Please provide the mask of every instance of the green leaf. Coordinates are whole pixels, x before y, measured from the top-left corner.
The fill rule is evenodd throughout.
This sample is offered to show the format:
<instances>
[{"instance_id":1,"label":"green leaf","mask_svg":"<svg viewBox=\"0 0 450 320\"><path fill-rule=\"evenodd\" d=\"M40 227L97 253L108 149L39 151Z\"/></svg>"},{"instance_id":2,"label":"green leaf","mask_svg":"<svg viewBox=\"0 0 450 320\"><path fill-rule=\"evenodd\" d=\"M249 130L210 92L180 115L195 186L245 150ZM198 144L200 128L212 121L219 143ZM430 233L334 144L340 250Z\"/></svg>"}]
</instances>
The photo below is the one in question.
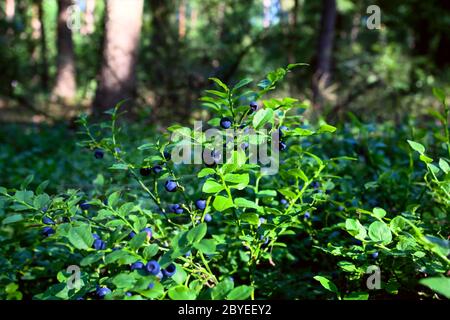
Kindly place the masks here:
<instances>
[{"instance_id":1,"label":"green leaf","mask_svg":"<svg viewBox=\"0 0 450 320\"><path fill-rule=\"evenodd\" d=\"M347 261L339 261L337 264L341 269L347 272L356 272L357 270L356 266L352 263Z\"/></svg>"},{"instance_id":2,"label":"green leaf","mask_svg":"<svg viewBox=\"0 0 450 320\"><path fill-rule=\"evenodd\" d=\"M117 191L109 195L107 203L108 203L108 206L113 207L115 207L117 204L119 200L120 196L120 191Z\"/></svg>"},{"instance_id":3,"label":"green leaf","mask_svg":"<svg viewBox=\"0 0 450 320\"><path fill-rule=\"evenodd\" d=\"M321 125L317 132L317 133L321 134L320 133L328 132L332 133L336 131L336 127L326 124L322 124L324 125Z\"/></svg>"},{"instance_id":4,"label":"green leaf","mask_svg":"<svg viewBox=\"0 0 450 320\"><path fill-rule=\"evenodd\" d=\"M244 198L236 198L234 201L235 205L238 207L244 208L248 208L259 209L260 207L253 201L248 200Z\"/></svg>"},{"instance_id":5,"label":"green leaf","mask_svg":"<svg viewBox=\"0 0 450 320\"><path fill-rule=\"evenodd\" d=\"M80 261L80 265L83 266L88 266L98 261L103 258L104 254L101 252L96 252L85 257Z\"/></svg>"},{"instance_id":6,"label":"green leaf","mask_svg":"<svg viewBox=\"0 0 450 320\"><path fill-rule=\"evenodd\" d=\"M450 172L450 167L449 165L444 159L440 158L439 162L439 166L444 173L447 174Z\"/></svg>"},{"instance_id":7,"label":"green leaf","mask_svg":"<svg viewBox=\"0 0 450 320\"><path fill-rule=\"evenodd\" d=\"M205 177L205 176L215 174L215 170L211 168L202 168L204 169L200 170L197 176L200 178Z\"/></svg>"},{"instance_id":8,"label":"green leaf","mask_svg":"<svg viewBox=\"0 0 450 320\"><path fill-rule=\"evenodd\" d=\"M377 207L373 209L373 212L372 210L374 216L380 219L384 217L386 215L386 211L384 209Z\"/></svg>"},{"instance_id":9,"label":"green leaf","mask_svg":"<svg viewBox=\"0 0 450 320\"><path fill-rule=\"evenodd\" d=\"M253 81L253 79L249 78L245 78L241 80L233 87L233 91L235 91L247 85Z\"/></svg>"},{"instance_id":10,"label":"green leaf","mask_svg":"<svg viewBox=\"0 0 450 320\"><path fill-rule=\"evenodd\" d=\"M224 300L229 292L233 289L234 285L234 283L231 279L227 278L225 278L225 279L218 283L211 291L211 296L212 300Z\"/></svg>"},{"instance_id":11,"label":"green leaf","mask_svg":"<svg viewBox=\"0 0 450 320\"><path fill-rule=\"evenodd\" d=\"M289 134L295 136L309 136L314 134L314 132L310 130L302 128L296 128L292 130L291 130Z\"/></svg>"},{"instance_id":12,"label":"green leaf","mask_svg":"<svg viewBox=\"0 0 450 320\"><path fill-rule=\"evenodd\" d=\"M271 109L261 109L257 111L253 118L253 120L252 122L255 129L257 129L269 122L273 122L274 118L273 110Z\"/></svg>"},{"instance_id":13,"label":"green leaf","mask_svg":"<svg viewBox=\"0 0 450 320\"><path fill-rule=\"evenodd\" d=\"M200 241L206 235L207 231L207 224L205 223L201 223L190 230L188 231L187 236L187 240L192 243L196 243Z\"/></svg>"},{"instance_id":14,"label":"green leaf","mask_svg":"<svg viewBox=\"0 0 450 320\"><path fill-rule=\"evenodd\" d=\"M244 300L250 297L251 294L253 290L253 287L244 285L242 285L235 288L229 292L226 298L228 300Z\"/></svg>"},{"instance_id":15,"label":"green leaf","mask_svg":"<svg viewBox=\"0 0 450 320\"><path fill-rule=\"evenodd\" d=\"M202 188L202 191L206 193L216 193L221 191L224 189L223 185L213 180L209 179L204 184Z\"/></svg>"},{"instance_id":16,"label":"green leaf","mask_svg":"<svg viewBox=\"0 0 450 320\"><path fill-rule=\"evenodd\" d=\"M185 286L180 285L178 286L170 288L168 292L169 297L173 300L195 300L197 296L196 292L193 290Z\"/></svg>"},{"instance_id":17,"label":"green leaf","mask_svg":"<svg viewBox=\"0 0 450 320\"><path fill-rule=\"evenodd\" d=\"M225 90L226 93L227 91L228 93L229 89L226 84L225 84L219 79L214 77L212 77L210 78L208 79L214 81L214 82Z\"/></svg>"},{"instance_id":18,"label":"green leaf","mask_svg":"<svg viewBox=\"0 0 450 320\"><path fill-rule=\"evenodd\" d=\"M390 221L389 225L392 231L397 233L402 231L407 225L407 223L403 217L401 216L396 216Z\"/></svg>"},{"instance_id":19,"label":"green leaf","mask_svg":"<svg viewBox=\"0 0 450 320\"><path fill-rule=\"evenodd\" d=\"M423 154L425 151L425 147L421 144L417 142L409 140L407 140L407 141L413 150L414 150L420 153L421 154Z\"/></svg>"},{"instance_id":20,"label":"green leaf","mask_svg":"<svg viewBox=\"0 0 450 320\"><path fill-rule=\"evenodd\" d=\"M120 163L116 163L112 165L109 169L114 170L128 170L128 166L129 165Z\"/></svg>"},{"instance_id":21,"label":"green leaf","mask_svg":"<svg viewBox=\"0 0 450 320\"><path fill-rule=\"evenodd\" d=\"M377 242L381 242L385 245L389 244L392 240L392 234L389 228L384 222L376 221L369 226L369 236L373 241Z\"/></svg>"},{"instance_id":22,"label":"green leaf","mask_svg":"<svg viewBox=\"0 0 450 320\"><path fill-rule=\"evenodd\" d=\"M72 227L70 230L68 234L68 239L72 245L78 249L85 250L91 247L93 243L94 239L91 232L91 228L90 225L85 224L81 224L83 225Z\"/></svg>"},{"instance_id":23,"label":"green leaf","mask_svg":"<svg viewBox=\"0 0 450 320\"><path fill-rule=\"evenodd\" d=\"M445 93L442 89L438 88L433 88L432 91L434 96L443 104L445 104L445 97L446 99Z\"/></svg>"},{"instance_id":24,"label":"green leaf","mask_svg":"<svg viewBox=\"0 0 450 320\"><path fill-rule=\"evenodd\" d=\"M448 299L450 299L450 278L442 277L432 277L434 278L430 278L420 279L419 283L428 287L434 291L444 296Z\"/></svg>"},{"instance_id":25,"label":"green leaf","mask_svg":"<svg viewBox=\"0 0 450 320\"><path fill-rule=\"evenodd\" d=\"M332 281L325 277L321 276L314 276L314 279L320 282L322 286L326 289L339 295L339 294L338 290L336 286Z\"/></svg>"},{"instance_id":26,"label":"green leaf","mask_svg":"<svg viewBox=\"0 0 450 320\"><path fill-rule=\"evenodd\" d=\"M360 240L364 240L367 236L367 232L365 228L359 221L360 220L350 219L346 219L345 227L346 229L351 235Z\"/></svg>"},{"instance_id":27,"label":"green leaf","mask_svg":"<svg viewBox=\"0 0 450 320\"><path fill-rule=\"evenodd\" d=\"M343 298L343 300L368 300L369 296L369 294L365 292L354 292L350 293Z\"/></svg>"},{"instance_id":28,"label":"green leaf","mask_svg":"<svg viewBox=\"0 0 450 320\"><path fill-rule=\"evenodd\" d=\"M108 254L105 258L105 262L106 264L110 264L114 262L119 262L117 263L121 265L126 264L130 264L134 262L139 259L137 257L125 251L121 250L117 250Z\"/></svg>"},{"instance_id":29,"label":"green leaf","mask_svg":"<svg viewBox=\"0 0 450 320\"><path fill-rule=\"evenodd\" d=\"M222 196L218 195L220 196L216 196L213 202L213 208L220 212L224 211L234 206L232 199Z\"/></svg>"},{"instance_id":30,"label":"green leaf","mask_svg":"<svg viewBox=\"0 0 450 320\"><path fill-rule=\"evenodd\" d=\"M267 190L262 190L257 193L257 197L275 197L277 196L277 192L275 190L271 190L269 189Z\"/></svg>"},{"instance_id":31,"label":"green leaf","mask_svg":"<svg viewBox=\"0 0 450 320\"><path fill-rule=\"evenodd\" d=\"M37 196L36 196L33 201L33 206L37 208L37 209L41 209L45 207L50 201L50 197L46 194L41 194Z\"/></svg>"},{"instance_id":32,"label":"green leaf","mask_svg":"<svg viewBox=\"0 0 450 320\"><path fill-rule=\"evenodd\" d=\"M248 185L249 181L249 175L248 173L242 174L235 174L229 173L224 176L224 180L227 182L238 184Z\"/></svg>"},{"instance_id":33,"label":"green leaf","mask_svg":"<svg viewBox=\"0 0 450 320\"><path fill-rule=\"evenodd\" d=\"M132 250L136 250L140 248L144 243L147 237L147 232L143 231L145 232L141 232L136 235L130 240L129 245Z\"/></svg>"},{"instance_id":34,"label":"green leaf","mask_svg":"<svg viewBox=\"0 0 450 320\"><path fill-rule=\"evenodd\" d=\"M258 225L259 223L259 216L255 213L253 213L245 212L241 214L240 217L241 220L249 223L254 225Z\"/></svg>"},{"instance_id":35,"label":"green leaf","mask_svg":"<svg viewBox=\"0 0 450 320\"><path fill-rule=\"evenodd\" d=\"M146 260L149 260L157 254L159 250L159 246L156 244L154 243L146 247L145 248L143 251L143 255Z\"/></svg>"},{"instance_id":36,"label":"green leaf","mask_svg":"<svg viewBox=\"0 0 450 320\"><path fill-rule=\"evenodd\" d=\"M23 220L23 215L21 214L12 214L14 215L9 215L8 217L4 219L2 223L4 224L8 224L18 222Z\"/></svg>"},{"instance_id":37,"label":"green leaf","mask_svg":"<svg viewBox=\"0 0 450 320\"><path fill-rule=\"evenodd\" d=\"M121 273L114 277L112 281L114 285L118 288L128 289L133 287L136 282L136 280L132 274Z\"/></svg>"},{"instance_id":38,"label":"green leaf","mask_svg":"<svg viewBox=\"0 0 450 320\"><path fill-rule=\"evenodd\" d=\"M200 251L205 254L214 254L216 250L216 241L212 239L203 239L199 242L194 244L194 247Z\"/></svg>"}]
</instances>

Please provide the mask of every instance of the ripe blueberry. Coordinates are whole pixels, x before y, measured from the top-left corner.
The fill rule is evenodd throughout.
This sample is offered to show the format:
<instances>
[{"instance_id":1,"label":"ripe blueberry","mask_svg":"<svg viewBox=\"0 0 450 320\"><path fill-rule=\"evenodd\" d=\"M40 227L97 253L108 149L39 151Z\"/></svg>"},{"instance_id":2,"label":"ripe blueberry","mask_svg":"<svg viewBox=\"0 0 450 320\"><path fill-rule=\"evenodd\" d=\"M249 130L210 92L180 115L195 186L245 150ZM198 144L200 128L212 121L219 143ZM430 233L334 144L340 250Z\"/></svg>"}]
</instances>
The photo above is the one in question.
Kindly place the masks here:
<instances>
[{"instance_id":1,"label":"ripe blueberry","mask_svg":"<svg viewBox=\"0 0 450 320\"><path fill-rule=\"evenodd\" d=\"M155 283L150 283L148 287L149 290L153 289L155 285L153 284Z\"/></svg>"},{"instance_id":2,"label":"ripe blueberry","mask_svg":"<svg viewBox=\"0 0 450 320\"><path fill-rule=\"evenodd\" d=\"M206 214L204 217L204 221L206 222L210 222L212 220L212 216L210 214Z\"/></svg>"},{"instance_id":3,"label":"ripe blueberry","mask_svg":"<svg viewBox=\"0 0 450 320\"><path fill-rule=\"evenodd\" d=\"M171 180L167 180L165 184L165 188L167 190L165 191L172 192L176 191L177 187L177 183L175 181Z\"/></svg>"},{"instance_id":4,"label":"ripe blueberry","mask_svg":"<svg viewBox=\"0 0 450 320\"><path fill-rule=\"evenodd\" d=\"M251 101L253 102L250 102L249 107L250 105L250 112L249 112L250 114L254 112L258 109L258 105L255 101Z\"/></svg>"},{"instance_id":5,"label":"ripe blueberry","mask_svg":"<svg viewBox=\"0 0 450 320\"><path fill-rule=\"evenodd\" d=\"M162 272L164 276L169 277L173 276L176 272L176 266L172 263L163 270L162 271Z\"/></svg>"},{"instance_id":6,"label":"ripe blueberry","mask_svg":"<svg viewBox=\"0 0 450 320\"><path fill-rule=\"evenodd\" d=\"M129 235L129 238L131 239L137 234L133 231L131 231Z\"/></svg>"},{"instance_id":7,"label":"ripe blueberry","mask_svg":"<svg viewBox=\"0 0 450 320\"><path fill-rule=\"evenodd\" d=\"M97 159L102 159L104 157L104 153L103 150L99 149L95 149L94 153L94 157Z\"/></svg>"},{"instance_id":8,"label":"ripe blueberry","mask_svg":"<svg viewBox=\"0 0 450 320\"><path fill-rule=\"evenodd\" d=\"M280 203L283 205L287 205L288 201L287 200L283 198L283 199L280 200Z\"/></svg>"},{"instance_id":9,"label":"ripe blueberry","mask_svg":"<svg viewBox=\"0 0 450 320\"><path fill-rule=\"evenodd\" d=\"M161 280L164 276L162 272L163 271L159 271L157 275L156 273L156 277Z\"/></svg>"},{"instance_id":10,"label":"ripe blueberry","mask_svg":"<svg viewBox=\"0 0 450 320\"><path fill-rule=\"evenodd\" d=\"M149 273L153 275L158 275L161 269L159 263L157 261L153 260L151 261L149 261L146 265L146 269L148 272Z\"/></svg>"},{"instance_id":11,"label":"ripe blueberry","mask_svg":"<svg viewBox=\"0 0 450 320\"><path fill-rule=\"evenodd\" d=\"M92 233L92 237L95 239L93 240L100 240L101 239L99 235L95 233L93 235Z\"/></svg>"},{"instance_id":12,"label":"ripe blueberry","mask_svg":"<svg viewBox=\"0 0 450 320\"><path fill-rule=\"evenodd\" d=\"M169 151L164 151L163 154L164 158L168 161L172 160L171 159L171 153L167 152Z\"/></svg>"},{"instance_id":13,"label":"ripe blueberry","mask_svg":"<svg viewBox=\"0 0 450 320\"><path fill-rule=\"evenodd\" d=\"M309 219L310 217L310 213L309 212L305 212L304 217L305 219Z\"/></svg>"},{"instance_id":14,"label":"ripe blueberry","mask_svg":"<svg viewBox=\"0 0 450 320\"><path fill-rule=\"evenodd\" d=\"M132 271L134 270L143 269L145 265L141 261L137 261L133 263L133 265L132 263L130 267Z\"/></svg>"},{"instance_id":15,"label":"ripe blueberry","mask_svg":"<svg viewBox=\"0 0 450 320\"><path fill-rule=\"evenodd\" d=\"M88 210L90 206L90 204L84 201L79 204L79 205L82 210Z\"/></svg>"},{"instance_id":16,"label":"ripe blueberry","mask_svg":"<svg viewBox=\"0 0 450 320\"><path fill-rule=\"evenodd\" d=\"M106 244L103 240L99 239L98 239L94 240L94 241L93 245L96 250L105 250L106 248Z\"/></svg>"},{"instance_id":17,"label":"ripe blueberry","mask_svg":"<svg viewBox=\"0 0 450 320\"><path fill-rule=\"evenodd\" d=\"M140 174L143 176L149 176L151 172L151 169L147 167L144 167L140 169Z\"/></svg>"},{"instance_id":18,"label":"ripe blueberry","mask_svg":"<svg viewBox=\"0 0 450 320\"><path fill-rule=\"evenodd\" d=\"M124 294L128 297L131 297L133 294L131 292L127 292Z\"/></svg>"},{"instance_id":19,"label":"ripe blueberry","mask_svg":"<svg viewBox=\"0 0 450 320\"><path fill-rule=\"evenodd\" d=\"M199 200L196 200L195 204L197 208L197 209L202 210L204 210L206 207L206 200L202 199L197 199Z\"/></svg>"},{"instance_id":20,"label":"ripe blueberry","mask_svg":"<svg viewBox=\"0 0 450 320\"><path fill-rule=\"evenodd\" d=\"M154 174L158 174L163 170L162 166L158 165L156 165L152 167L152 170Z\"/></svg>"},{"instance_id":21,"label":"ripe blueberry","mask_svg":"<svg viewBox=\"0 0 450 320\"><path fill-rule=\"evenodd\" d=\"M97 294L100 298L104 298L106 295L111 293L111 290L110 289L106 287L101 287L103 288L98 288L96 294L97 292Z\"/></svg>"},{"instance_id":22,"label":"ripe blueberry","mask_svg":"<svg viewBox=\"0 0 450 320\"><path fill-rule=\"evenodd\" d=\"M279 149L280 151L284 151L287 147L286 143L282 141L280 141L279 145Z\"/></svg>"},{"instance_id":23,"label":"ripe blueberry","mask_svg":"<svg viewBox=\"0 0 450 320\"><path fill-rule=\"evenodd\" d=\"M320 183L316 181L313 181L311 184L311 186L315 189L319 188L320 187Z\"/></svg>"},{"instance_id":24,"label":"ripe blueberry","mask_svg":"<svg viewBox=\"0 0 450 320\"><path fill-rule=\"evenodd\" d=\"M179 214L183 213L183 208L178 204L174 204L169 206L169 211L173 213Z\"/></svg>"},{"instance_id":25,"label":"ripe blueberry","mask_svg":"<svg viewBox=\"0 0 450 320\"><path fill-rule=\"evenodd\" d=\"M52 227L44 227L42 231L43 234L48 237L56 232L55 231Z\"/></svg>"},{"instance_id":26,"label":"ripe blueberry","mask_svg":"<svg viewBox=\"0 0 450 320\"><path fill-rule=\"evenodd\" d=\"M343 211L344 209L344 207L340 205L338 207L338 211Z\"/></svg>"},{"instance_id":27,"label":"ripe blueberry","mask_svg":"<svg viewBox=\"0 0 450 320\"><path fill-rule=\"evenodd\" d=\"M141 232L146 232L147 234L147 240L150 240L152 236L152 229L147 227L147 228L142 229Z\"/></svg>"},{"instance_id":28,"label":"ripe blueberry","mask_svg":"<svg viewBox=\"0 0 450 320\"><path fill-rule=\"evenodd\" d=\"M373 259L377 259L379 254L378 252L373 252L375 253L371 253L373 254L371 255Z\"/></svg>"},{"instance_id":29,"label":"ripe blueberry","mask_svg":"<svg viewBox=\"0 0 450 320\"><path fill-rule=\"evenodd\" d=\"M220 120L220 126L224 129L229 129L231 127L232 123L232 122L229 118L225 117Z\"/></svg>"},{"instance_id":30,"label":"ripe blueberry","mask_svg":"<svg viewBox=\"0 0 450 320\"><path fill-rule=\"evenodd\" d=\"M42 218L42 220L44 224L52 225L56 223L50 218L46 216Z\"/></svg>"}]
</instances>

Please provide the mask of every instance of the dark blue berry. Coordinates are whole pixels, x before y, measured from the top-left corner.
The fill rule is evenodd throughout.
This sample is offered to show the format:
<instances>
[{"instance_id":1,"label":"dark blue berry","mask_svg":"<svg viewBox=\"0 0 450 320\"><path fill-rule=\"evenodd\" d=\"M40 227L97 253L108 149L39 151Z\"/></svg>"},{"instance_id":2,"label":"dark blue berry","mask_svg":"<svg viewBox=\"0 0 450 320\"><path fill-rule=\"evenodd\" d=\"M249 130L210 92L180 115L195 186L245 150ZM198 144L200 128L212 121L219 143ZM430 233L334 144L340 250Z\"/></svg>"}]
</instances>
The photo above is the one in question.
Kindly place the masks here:
<instances>
[{"instance_id":1,"label":"dark blue berry","mask_svg":"<svg viewBox=\"0 0 450 320\"><path fill-rule=\"evenodd\" d=\"M371 254L371 255L373 259L377 259L379 254L378 252L375 252Z\"/></svg>"},{"instance_id":2,"label":"dark blue berry","mask_svg":"<svg viewBox=\"0 0 450 320\"><path fill-rule=\"evenodd\" d=\"M177 187L177 183L175 181L171 180L167 180L165 184L165 188L167 190L165 191L172 192L176 191Z\"/></svg>"},{"instance_id":3,"label":"dark blue berry","mask_svg":"<svg viewBox=\"0 0 450 320\"><path fill-rule=\"evenodd\" d=\"M152 167L152 170L154 174L158 174L163 170L162 166L158 165L156 165Z\"/></svg>"},{"instance_id":4,"label":"dark blue berry","mask_svg":"<svg viewBox=\"0 0 450 320\"><path fill-rule=\"evenodd\" d=\"M131 292L127 292L124 294L128 297L131 297L133 294Z\"/></svg>"},{"instance_id":5,"label":"dark blue berry","mask_svg":"<svg viewBox=\"0 0 450 320\"><path fill-rule=\"evenodd\" d=\"M155 285L153 284L155 283L150 283L148 287L149 290L153 289Z\"/></svg>"},{"instance_id":6,"label":"dark blue berry","mask_svg":"<svg viewBox=\"0 0 450 320\"><path fill-rule=\"evenodd\" d=\"M176 267L173 263L171 264L164 269L162 271L163 275L167 277L169 277L173 276L176 272Z\"/></svg>"},{"instance_id":7,"label":"dark blue berry","mask_svg":"<svg viewBox=\"0 0 450 320\"><path fill-rule=\"evenodd\" d=\"M140 261L136 261L138 262L135 262L130 266L131 270L136 270L143 269L145 265Z\"/></svg>"},{"instance_id":8,"label":"dark blue berry","mask_svg":"<svg viewBox=\"0 0 450 320\"><path fill-rule=\"evenodd\" d=\"M163 152L164 158L168 161L172 160L171 159L171 153L167 152L169 151L165 151Z\"/></svg>"},{"instance_id":9,"label":"dark blue berry","mask_svg":"<svg viewBox=\"0 0 450 320\"><path fill-rule=\"evenodd\" d=\"M153 275L158 275L158 272L159 274L161 269L158 262L154 260L150 261L146 264L146 269L148 272L149 273Z\"/></svg>"},{"instance_id":10,"label":"dark blue berry","mask_svg":"<svg viewBox=\"0 0 450 320\"><path fill-rule=\"evenodd\" d=\"M137 234L133 231L131 231L129 235L129 238L131 239Z\"/></svg>"},{"instance_id":11,"label":"dark blue berry","mask_svg":"<svg viewBox=\"0 0 450 320\"><path fill-rule=\"evenodd\" d=\"M280 151L284 151L287 147L286 143L282 141L280 141L279 146Z\"/></svg>"},{"instance_id":12,"label":"dark blue berry","mask_svg":"<svg viewBox=\"0 0 450 320\"><path fill-rule=\"evenodd\" d=\"M183 213L183 208L178 204L174 204L169 206L169 211L173 213L179 214Z\"/></svg>"},{"instance_id":13,"label":"dark blue berry","mask_svg":"<svg viewBox=\"0 0 450 320\"><path fill-rule=\"evenodd\" d=\"M304 214L304 218L307 219L311 218L310 217L310 213L308 212L307 212Z\"/></svg>"},{"instance_id":14,"label":"dark blue berry","mask_svg":"<svg viewBox=\"0 0 450 320\"><path fill-rule=\"evenodd\" d=\"M102 159L104 157L104 153L103 150L99 149L96 149L94 152L94 157L97 159Z\"/></svg>"},{"instance_id":15,"label":"dark blue berry","mask_svg":"<svg viewBox=\"0 0 450 320\"><path fill-rule=\"evenodd\" d=\"M228 129L232 126L232 122L229 118L225 117L220 120L220 126L224 129Z\"/></svg>"},{"instance_id":16,"label":"dark blue berry","mask_svg":"<svg viewBox=\"0 0 450 320\"><path fill-rule=\"evenodd\" d=\"M250 105L250 112L249 112L250 114L254 112L258 109L258 105L255 101L251 101L253 102L250 102L249 107Z\"/></svg>"},{"instance_id":17,"label":"dark blue berry","mask_svg":"<svg viewBox=\"0 0 450 320\"><path fill-rule=\"evenodd\" d=\"M147 227L147 228L142 229L141 232L146 232L147 234L147 240L150 240L152 236L152 229Z\"/></svg>"},{"instance_id":18,"label":"dark blue berry","mask_svg":"<svg viewBox=\"0 0 450 320\"><path fill-rule=\"evenodd\" d=\"M79 205L82 210L88 210L90 208L90 204L84 201L79 204Z\"/></svg>"},{"instance_id":19,"label":"dark blue berry","mask_svg":"<svg viewBox=\"0 0 450 320\"><path fill-rule=\"evenodd\" d=\"M195 204L198 210L204 210L206 207L206 200L202 199L197 199L199 200L196 200Z\"/></svg>"},{"instance_id":20,"label":"dark blue berry","mask_svg":"<svg viewBox=\"0 0 450 320\"><path fill-rule=\"evenodd\" d=\"M52 225L56 223L50 218L45 216L42 220L44 224Z\"/></svg>"},{"instance_id":21,"label":"dark blue berry","mask_svg":"<svg viewBox=\"0 0 450 320\"><path fill-rule=\"evenodd\" d=\"M103 240L99 239L95 239L97 240L94 240L93 247L97 250L105 250L106 248L106 244Z\"/></svg>"},{"instance_id":22,"label":"dark blue berry","mask_svg":"<svg viewBox=\"0 0 450 320\"><path fill-rule=\"evenodd\" d=\"M95 233L93 234L92 235L95 241L96 240L100 240L101 239L99 235Z\"/></svg>"},{"instance_id":23,"label":"dark blue berry","mask_svg":"<svg viewBox=\"0 0 450 320\"><path fill-rule=\"evenodd\" d=\"M144 167L140 169L140 174L143 176L149 176L151 172L151 169L147 167Z\"/></svg>"},{"instance_id":24,"label":"dark blue berry","mask_svg":"<svg viewBox=\"0 0 450 320\"><path fill-rule=\"evenodd\" d=\"M315 189L319 188L320 187L320 183L316 181L313 181L311 184L311 186Z\"/></svg>"},{"instance_id":25,"label":"dark blue berry","mask_svg":"<svg viewBox=\"0 0 450 320\"><path fill-rule=\"evenodd\" d=\"M100 298L104 298L106 295L111 293L111 290L110 289L106 287L101 287L103 288L98 288L96 294L97 292L97 294Z\"/></svg>"},{"instance_id":26,"label":"dark blue berry","mask_svg":"<svg viewBox=\"0 0 450 320\"><path fill-rule=\"evenodd\" d=\"M52 227L44 227L42 231L43 234L48 237L56 232L55 231Z\"/></svg>"},{"instance_id":27,"label":"dark blue berry","mask_svg":"<svg viewBox=\"0 0 450 320\"><path fill-rule=\"evenodd\" d=\"M206 214L204 217L204 221L206 222L210 222L212 220L212 216L210 214Z\"/></svg>"},{"instance_id":28,"label":"dark blue berry","mask_svg":"<svg viewBox=\"0 0 450 320\"><path fill-rule=\"evenodd\" d=\"M339 205L337 209L339 211L343 211L344 209L344 207L340 205Z\"/></svg>"},{"instance_id":29,"label":"dark blue berry","mask_svg":"<svg viewBox=\"0 0 450 320\"><path fill-rule=\"evenodd\" d=\"M280 203L283 205L287 205L288 203L288 201L287 200L283 198L283 199L280 200Z\"/></svg>"}]
</instances>

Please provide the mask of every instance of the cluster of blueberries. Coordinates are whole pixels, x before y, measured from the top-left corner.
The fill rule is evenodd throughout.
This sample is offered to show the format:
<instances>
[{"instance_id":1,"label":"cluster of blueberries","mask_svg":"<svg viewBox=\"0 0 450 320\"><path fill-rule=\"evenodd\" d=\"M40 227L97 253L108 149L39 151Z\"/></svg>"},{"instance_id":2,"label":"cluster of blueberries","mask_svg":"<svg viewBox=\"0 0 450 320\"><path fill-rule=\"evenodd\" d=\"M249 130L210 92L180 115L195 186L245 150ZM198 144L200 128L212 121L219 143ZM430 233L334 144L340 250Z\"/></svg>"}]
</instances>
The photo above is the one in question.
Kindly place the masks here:
<instances>
[{"instance_id":1,"label":"cluster of blueberries","mask_svg":"<svg viewBox=\"0 0 450 320\"><path fill-rule=\"evenodd\" d=\"M289 129L285 126L281 126L279 130L279 136L280 138L279 147L280 151L284 151L287 147L286 143L280 139L283 138L284 131L288 130ZM233 121L229 118L227 117L223 117L220 121L220 126L224 129L228 129L233 125ZM252 101L249 105L250 108L248 112L250 115L258 109L258 104L254 101Z\"/></svg>"}]
</instances>

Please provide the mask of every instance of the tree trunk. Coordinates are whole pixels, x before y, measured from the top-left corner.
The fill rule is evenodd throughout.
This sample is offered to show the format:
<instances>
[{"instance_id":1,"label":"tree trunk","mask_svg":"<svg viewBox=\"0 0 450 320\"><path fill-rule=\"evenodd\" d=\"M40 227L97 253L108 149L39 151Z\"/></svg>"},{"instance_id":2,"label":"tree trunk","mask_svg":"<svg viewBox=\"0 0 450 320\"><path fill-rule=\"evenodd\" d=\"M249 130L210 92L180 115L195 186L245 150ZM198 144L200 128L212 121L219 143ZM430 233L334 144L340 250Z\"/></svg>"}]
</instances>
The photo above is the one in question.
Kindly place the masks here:
<instances>
[{"instance_id":1,"label":"tree trunk","mask_svg":"<svg viewBox=\"0 0 450 320\"><path fill-rule=\"evenodd\" d=\"M105 33L104 37L102 61L99 83L93 105L93 113L98 116L107 109L111 109L120 101L126 99L133 99L136 95L136 67L142 22L143 8L143 0L124 1L122 0L108 0L106 9ZM131 105L131 101L126 101L125 106L129 108Z\"/></svg>"},{"instance_id":2,"label":"tree trunk","mask_svg":"<svg viewBox=\"0 0 450 320\"><path fill-rule=\"evenodd\" d=\"M15 0L6 0L5 9L6 20L8 21L12 21L14 17L15 13Z\"/></svg>"},{"instance_id":3,"label":"tree trunk","mask_svg":"<svg viewBox=\"0 0 450 320\"><path fill-rule=\"evenodd\" d=\"M71 0L58 0L58 10L57 33L57 48L58 52L57 61L57 71L56 80L53 93L56 97L61 98L66 102L70 102L75 97L76 91L75 62L72 35L72 31L68 28L67 23L69 20L69 8L72 4Z\"/></svg>"},{"instance_id":4,"label":"tree trunk","mask_svg":"<svg viewBox=\"0 0 450 320\"><path fill-rule=\"evenodd\" d=\"M317 49L317 65L315 73L313 77L313 82L312 86L313 92L313 102L316 108L321 109L323 102L323 98L322 91L329 85L331 76L331 65L336 15L336 0L323 0L322 3L323 6L321 18L321 24L319 37L319 41Z\"/></svg>"},{"instance_id":5,"label":"tree trunk","mask_svg":"<svg viewBox=\"0 0 450 320\"><path fill-rule=\"evenodd\" d=\"M40 34L41 56L41 79L42 87L45 91L48 90L48 78L49 80L48 71L47 49L46 40L46 35L44 23L43 10L43 3L41 2L37 4L38 6L38 12L40 23Z\"/></svg>"},{"instance_id":6,"label":"tree trunk","mask_svg":"<svg viewBox=\"0 0 450 320\"><path fill-rule=\"evenodd\" d=\"M181 0L179 6L178 14L179 32L179 39L183 39L186 33L186 2L183 0Z\"/></svg>"}]
</instances>

